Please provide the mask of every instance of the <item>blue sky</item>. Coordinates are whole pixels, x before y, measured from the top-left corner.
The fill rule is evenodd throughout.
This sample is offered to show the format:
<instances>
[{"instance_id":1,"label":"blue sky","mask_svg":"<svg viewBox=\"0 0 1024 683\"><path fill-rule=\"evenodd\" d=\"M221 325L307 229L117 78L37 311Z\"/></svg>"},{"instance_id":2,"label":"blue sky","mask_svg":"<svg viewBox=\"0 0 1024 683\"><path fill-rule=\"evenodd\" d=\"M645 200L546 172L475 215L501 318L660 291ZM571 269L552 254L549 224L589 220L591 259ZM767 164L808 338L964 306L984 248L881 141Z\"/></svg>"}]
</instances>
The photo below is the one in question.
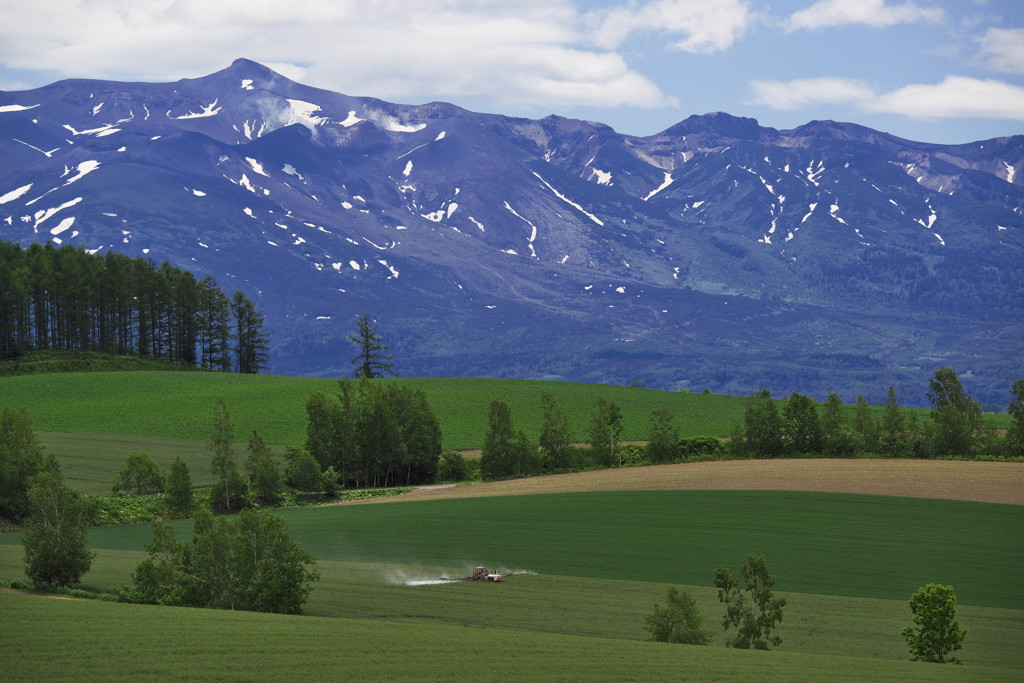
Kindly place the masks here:
<instances>
[{"instance_id":1,"label":"blue sky","mask_svg":"<svg viewBox=\"0 0 1024 683\"><path fill-rule=\"evenodd\" d=\"M223 68L238 56L257 60L300 82L342 92L406 103L449 101L472 110L532 117L553 114L602 121L627 134L651 135L693 114L723 111L784 130L819 118L853 122L919 141L956 143L1024 133L1024 0L357 0L4 0L0 5L0 90L24 90L69 77L158 81L200 76Z\"/></svg>"}]
</instances>

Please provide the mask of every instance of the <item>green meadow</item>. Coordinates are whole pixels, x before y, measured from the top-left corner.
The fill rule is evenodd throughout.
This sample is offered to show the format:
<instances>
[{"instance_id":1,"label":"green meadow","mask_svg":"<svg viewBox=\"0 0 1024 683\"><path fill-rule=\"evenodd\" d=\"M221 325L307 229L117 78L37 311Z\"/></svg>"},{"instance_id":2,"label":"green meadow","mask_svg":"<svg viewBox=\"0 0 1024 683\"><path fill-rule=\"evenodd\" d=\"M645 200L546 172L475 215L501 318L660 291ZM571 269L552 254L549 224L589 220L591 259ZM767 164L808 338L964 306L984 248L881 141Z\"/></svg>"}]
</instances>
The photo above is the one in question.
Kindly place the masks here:
<instances>
[{"instance_id":1,"label":"green meadow","mask_svg":"<svg viewBox=\"0 0 1024 683\"><path fill-rule=\"evenodd\" d=\"M322 577L307 604L307 616L232 615L211 611L118 605L0 596L20 639L43 627L38 620L56 620L67 630L61 650L83 656L58 655L67 674L157 677L176 671L175 652L205 678L288 678L290 672L319 676L337 665L358 678L440 678L501 672L500 678L537 678L641 680L685 676L724 680L760 676L775 680L819 680L825 675L851 678L1017 680L1024 674L1024 542L1024 507L903 498L782 492L654 491L585 493L293 509L281 511L297 539L317 556ZM750 552L764 553L788 603L780 630L783 647L769 653L731 652L717 643L708 649L644 642L643 620L671 584L691 589L709 628L718 629L721 612L711 580L715 566L737 567ZM961 668L909 663L899 629L911 622L906 600L917 587L930 581L954 584L960 600L960 622L968 631ZM152 532L148 524L91 529L90 542L99 555L84 584L109 591L126 582ZM459 583L409 586L404 581L464 574L475 563L538 574L516 574L501 584ZM20 575L20 544L15 534L0 535L0 577ZM35 677L53 654L29 647L23 677ZM65 620L96 619L96 628L72 629ZM153 649L151 664L123 652ZM174 523L181 538L191 533L188 521ZM121 648L124 637L140 640L139 648ZM231 663L215 661L217 653L233 655Z\"/></svg>"},{"instance_id":2,"label":"green meadow","mask_svg":"<svg viewBox=\"0 0 1024 683\"><path fill-rule=\"evenodd\" d=\"M224 396L236 429L236 438L243 442L254 428L269 443L282 446L303 444L305 437L305 402L314 390L330 395L337 394L337 380L277 376L189 372L98 372L30 375L0 378L0 409L27 406L37 431L45 432L138 435L203 442L209 437L209 428L216 397ZM578 439L583 441L599 394L618 404L623 411L623 440L646 440L650 430L651 412L660 408L670 411L682 436L727 436L734 422L743 417L744 397L662 391L594 384L498 379L453 379L423 378L377 380L403 383L424 390L443 430L445 448L469 449L481 446L490 401L498 399L510 404L514 424L536 438L542 421L540 395L545 390L564 408ZM998 427L1007 423L1005 414L990 416Z\"/></svg>"}]
</instances>

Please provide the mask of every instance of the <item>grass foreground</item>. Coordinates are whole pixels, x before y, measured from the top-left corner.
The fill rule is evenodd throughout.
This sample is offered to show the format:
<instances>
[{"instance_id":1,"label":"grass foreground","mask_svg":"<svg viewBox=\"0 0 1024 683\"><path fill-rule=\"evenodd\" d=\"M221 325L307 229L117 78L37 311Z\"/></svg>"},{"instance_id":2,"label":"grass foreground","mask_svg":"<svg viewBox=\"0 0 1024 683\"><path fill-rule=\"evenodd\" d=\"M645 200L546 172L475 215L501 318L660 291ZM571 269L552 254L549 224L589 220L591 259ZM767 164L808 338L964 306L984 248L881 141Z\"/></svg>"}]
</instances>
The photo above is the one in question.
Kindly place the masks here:
<instances>
[{"instance_id":1,"label":"grass foreground","mask_svg":"<svg viewBox=\"0 0 1024 683\"><path fill-rule=\"evenodd\" d=\"M322 575L301 618L0 595L0 606L22 645L2 650L22 653L4 669L17 677L179 677L183 660L203 678L293 678L297 675L415 680L470 676L554 680L770 679L1019 680L1024 673L1024 544L1019 533L1024 517L1023 506L892 497L787 492L687 491L629 491L525 496L281 510L296 539L316 555ZM721 612L711 580L715 566L737 567L749 552L763 552L788 603L780 630L783 647L764 654L722 648ZM899 629L911 622L906 600L917 587L929 581L953 584L960 599L960 622L968 631L961 668L910 662ZM664 596L667 585L685 586L693 593L716 645L704 648L644 642L643 619ZM152 532L149 524L91 529L90 543L99 553L85 585L109 591L126 582ZM539 574L513 575L503 584L406 585L407 580L462 575L477 562L504 570L529 569ZM0 535L0 577L20 571L20 545L16 535ZM174 522L179 538L188 538L190 522ZM48 641L39 633L47 629L62 640Z\"/></svg>"},{"instance_id":2,"label":"grass foreground","mask_svg":"<svg viewBox=\"0 0 1024 683\"><path fill-rule=\"evenodd\" d=\"M1016 671L987 667L942 667L903 662L825 655L729 650L722 648L679 646L606 638L522 631L336 618L300 617L65 600L48 600L0 594L0 611L18 627L6 635L0 658L6 680L130 679L151 680L195 677L214 680L290 680L313 679L384 680L656 680L803 680L884 678L906 680L1014 680ZM44 657L26 657L42 642L54 643Z\"/></svg>"}]
</instances>

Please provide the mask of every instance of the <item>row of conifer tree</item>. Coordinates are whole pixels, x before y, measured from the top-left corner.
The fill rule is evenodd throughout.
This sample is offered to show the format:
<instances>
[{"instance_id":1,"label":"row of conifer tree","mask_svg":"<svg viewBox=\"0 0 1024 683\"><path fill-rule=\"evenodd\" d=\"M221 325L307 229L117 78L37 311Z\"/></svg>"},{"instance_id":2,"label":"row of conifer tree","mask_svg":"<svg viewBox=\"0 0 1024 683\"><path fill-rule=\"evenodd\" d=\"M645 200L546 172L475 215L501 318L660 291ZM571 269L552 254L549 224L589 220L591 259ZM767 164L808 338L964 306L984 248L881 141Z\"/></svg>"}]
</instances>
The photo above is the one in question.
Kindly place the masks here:
<instances>
[{"instance_id":1,"label":"row of conifer tree","mask_svg":"<svg viewBox=\"0 0 1024 683\"><path fill-rule=\"evenodd\" d=\"M269 339L263 328L263 316L239 290L229 300L211 275L200 278L165 261L159 265L145 257L132 258L116 252L93 253L75 246L31 243L26 249L17 244L0 241L0 360L16 359L30 351L49 350L94 352L150 358L189 367L256 374L267 367Z\"/></svg>"}]
</instances>

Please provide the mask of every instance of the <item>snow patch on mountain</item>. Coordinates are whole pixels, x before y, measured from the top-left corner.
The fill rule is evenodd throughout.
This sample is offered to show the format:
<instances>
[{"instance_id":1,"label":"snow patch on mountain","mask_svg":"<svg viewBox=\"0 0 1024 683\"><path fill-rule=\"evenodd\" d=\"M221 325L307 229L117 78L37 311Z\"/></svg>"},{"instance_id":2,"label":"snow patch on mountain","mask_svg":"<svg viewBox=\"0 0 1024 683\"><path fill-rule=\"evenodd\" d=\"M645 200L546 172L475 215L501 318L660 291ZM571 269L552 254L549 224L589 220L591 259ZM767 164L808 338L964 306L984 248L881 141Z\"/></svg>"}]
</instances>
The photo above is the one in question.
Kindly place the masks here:
<instances>
[{"instance_id":1,"label":"snow patch on mountain","mask_svg":"<svg viewBox=\"0 0 1024 683\"><path fill-rule=\"evenodd\" d=\"M36 231L40 224L44 222L58 212L65 209L80 203L83 199L82 197L77 197L56 207L44 210L37 211L34 215L35 222L33 227Z\"/></svg>"},{"instance_id":2,"label":"snow patch on mountain","mask_svg":"<svg viewBox=\"0 0 1024 683\"><path fill-rule=\"evenodd\" d=\"M825 169L823 161L819 161L816 170L812 160L806 169L806 179L816 187L820 187L820 183L818 179Z\"/></svg>"},{"instance_id":3,"label":"snow patch on mountain","mask_svg":"<svg viewBox=\"0 0 1024 683\"><path fill-rule=\"evenodd\" d=\"M77 173L65 181L64 186L69 185L79 180L86 175L100 167L101 163L95 160L88 160L80 163L77 167ZM70 172L70 169L66 169L65 175Z\"/></svg>"},{"instance_id":4,"label":"snow patch on mountain","mask_svg":"<svg viewBox=\"0 0 1024 683\"><path fill-rule=\"evenodd\" d=\"M64 124L63 127L71 132L73 136L86 135L94 135L97 137L104 137L121 131L112 123L108 123L101 127L83 130L79 131L69 124Z\"/></svg>"},{"instance_id":5,"label":"snow patch on mountain","mask_svg":"<svg viewBox=\"0 0 1024 683\"><path fill-rule=\"evenodd\" d=\"M285 126L299 123L312 130L328 121L328 117L314 115L321 110L321 106L301 100L295 99L287 99L289 105L288 118Z\"/></svg>"},{"instance_id":6,"label":"snow patch on mountain","mask_svg":"<svg viewBox=\"0 0 1024 683\"><path fill-rule=\"evenodd\" d=\"M673 182L673 178L671 172L665 172L664 177L662 184L653 190L647 195L643 197L643 201L647 201L659 193L666 188Z\"/></svg>"},{"instance_id":7,"label":"snow patch on mountain","mask_svg":"<svg viewBox=\"0 0 1024 683\"><path fill-rule=\"evenodd\" d=\"M54 148L53 150L47 151L41 149L21 140L16 138L12 138L14 141L24 145L34 150L39 152L48 158L52 158L53 154L58 151L61 147Z\"/></svg>"},{"instance_id":8,"label":"snow patch on mountain","mask_svg":"<svg viewBox=\"0 0 1024 683\"><path fill-rule=\"evenodd\" d=\"M249 164L255 172L266 177L270 177L268 173L264 169L263 165L255 159L249 157L244 158Z\"/></svg>"},{"instance_id":9,"label":"snow patch on mountain","mask_svg":"<svg viewBox=\"0 0 1024 683\"><path fill-rule=\"evenodd\" d=\"M927 219L913 219L918 223L927 229L931 230L937 218L937 214L933 207L928 203L926 201L926 205L930 212L930 214Z\"/></svg>"},{"instance_id":10,"label":"snow patch on mountain","mask_svg":"<svg viewBox=\"0 0 1024 683\"><path fill-rule=\"evenodd\" d=\"M30 183L10 191L0 197L0 204L4 204L18 199L28 193L34 184Z\"/></svg>"},{"instance_id":11,"label":"snow patch on mountain","mask_svg":"<svg viewBox=\"0 0 1024 683\"><path fill-rule=\"evenodd\" d=\"M376 261L387 269L388 269L391 275L388 279L397 279L399 276L399 271L385 260L379 259Z\"/></svg>"},{"instance_id":12,"label":"snow patch on mountain","mask_svg":"<svg viewBox=\"0 0 1024 683\"><path fill-rule=\"evenodd\" d=\"M59 224L50 230L51 235L59 235L72 227L76 220L76 217L72 216L71 217L67 217L61 220Z\"/></svg>"},{"instance_id":13,"label":"snow patch on mountain","mask_svg":"<svg viewBox=\"0 0 1024 683\"><path fill-rule=\"evenodd\" d=\"M579 204L571 200L557 190L555 188L536 172L532 172L555 196L564 202L575 208L586 216L596 224L603 227L604 225L603 221L585 209Z\"/></svg>"},{"instance_id":14,"label":"snow patch on mountain","mask_svg":"<svg viewBox=\"0 0 1024 683\"><path fill-rule=\"evenodd\" d=\"M204 118L217 115L221 111L223 107L217 107L217 105L219 98L217 98L212 103L201 108L200 112L192 112L179 116L170 116L170 112L168 112L168 117L178 120L182 120Z\"/></svg>"},{"instance_id":15,"label":"snow patch on mountain","mask_svg":"<svg viewBox=\"0 0 1024 683\"><path fill-rule=\"evenodd\" d=\"M8 105L4 105L0 106L0 113L11 112L17 112L29 110L40 106L39 104L31 105L27 106L15 104Z\"/></svg>"}]
</instances>

